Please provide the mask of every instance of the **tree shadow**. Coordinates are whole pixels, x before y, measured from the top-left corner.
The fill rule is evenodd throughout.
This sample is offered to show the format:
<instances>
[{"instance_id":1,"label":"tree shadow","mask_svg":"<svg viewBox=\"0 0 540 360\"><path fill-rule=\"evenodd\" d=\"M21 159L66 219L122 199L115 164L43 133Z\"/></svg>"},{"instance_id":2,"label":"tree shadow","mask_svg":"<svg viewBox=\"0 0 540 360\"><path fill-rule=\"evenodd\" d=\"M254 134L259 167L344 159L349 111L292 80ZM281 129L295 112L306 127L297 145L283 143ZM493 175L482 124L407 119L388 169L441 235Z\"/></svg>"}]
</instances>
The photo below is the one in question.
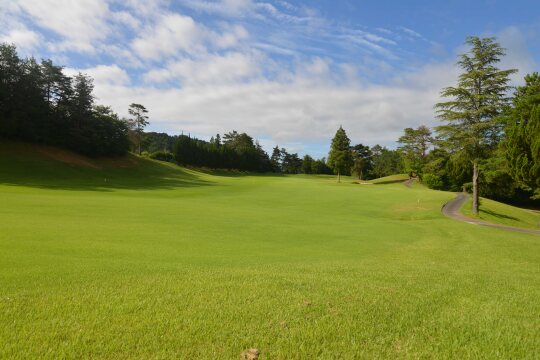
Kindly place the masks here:
<instances>
[{"instance_id":1,"label":"tree shadow","mask_svg":"<svg viewBox=\"0 0 540 360\"><path fill-rule=\"evenodd\" d=\"M245 171L235 170L219 169L201 168L187 167L190 169L202 173L218 177L231 177L229 178L252 176L278 177L288 176L287 174L279 173L264 173Z\"/></svg>"},{"instance_id":2,"label":"tree shadow","mask_svg":"<svg viewBox=\"0 0 540 360\"><path fill-rule=\"evenodd\" d=\"M498 213L490 210L481 209L481 212L491 216L503 219L513 220L517 221L519 220L518 218L503 214Z\"/></svg>"},{"instance_id":3,"label":"tree shadow","mask_svg":"<svg viewBox=\"0 0 540 360\"><path fill-rule=\"evenodd\" d=\"M82 191L96 191L105 192L123 189L128 190L152 190L211 186L215 183L194 172L188 171L176 165L145 159L138 159L133 166L93 168L76 166L48 160L27 158L11 158L7 160L3 157L0 161L0 184L11 186L23 186L47 189Z\"/></svg>"},{"instance_id":4,"label":"tree shadow","mask_svg":"<svg viewBox=\"0 0 540 360\"><path fill-rule=\"evenodd\" d=\"M391 184L402 183L406 180L400 179L396 180L388 180L376 182L373 182L374 185L384 185Z\"/></svg>"}]
</instances>

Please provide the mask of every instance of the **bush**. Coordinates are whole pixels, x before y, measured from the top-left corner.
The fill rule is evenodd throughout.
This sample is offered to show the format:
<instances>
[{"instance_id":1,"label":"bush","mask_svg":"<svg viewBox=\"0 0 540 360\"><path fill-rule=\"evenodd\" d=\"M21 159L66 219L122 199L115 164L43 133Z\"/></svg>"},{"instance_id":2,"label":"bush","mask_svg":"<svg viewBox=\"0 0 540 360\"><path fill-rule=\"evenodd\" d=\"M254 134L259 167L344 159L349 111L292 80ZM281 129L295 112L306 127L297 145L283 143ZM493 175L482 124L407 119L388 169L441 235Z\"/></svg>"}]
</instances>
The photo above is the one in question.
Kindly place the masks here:
<instances>
[{"instance_id":1,"label":"bush","mask_svg":"<svg viewBox=\"0 0 540 360\"><path fill-rule=\"evenodd\" d=\"M441 190L444 188L444 184L442 180L439 176L432 174L427 173L423 175L422 180L425 185L429 187L428 188L437 190Z\"/></svg>"},{"instance_id":2,"label":"bush","mask_svg":"<svg viewBox=\"0 0 540 360\"><path fill-rule=\"evenodd\" d=\"M174 156L172 153L168 152L158 151L160 152L155 152L150 154L149 157L152 159L169 162L173 162L174 160Z\"/></svg>"}]
</instances>

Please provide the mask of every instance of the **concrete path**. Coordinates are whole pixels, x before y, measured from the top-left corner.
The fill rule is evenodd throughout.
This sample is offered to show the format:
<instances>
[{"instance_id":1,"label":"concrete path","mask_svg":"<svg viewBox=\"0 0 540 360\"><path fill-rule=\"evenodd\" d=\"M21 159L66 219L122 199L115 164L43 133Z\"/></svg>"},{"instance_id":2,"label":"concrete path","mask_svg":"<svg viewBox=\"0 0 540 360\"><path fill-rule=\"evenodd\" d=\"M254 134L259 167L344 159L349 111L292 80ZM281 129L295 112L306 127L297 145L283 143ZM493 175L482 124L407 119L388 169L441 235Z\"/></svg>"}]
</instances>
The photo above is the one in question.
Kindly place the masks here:
<instances>
[{"instance_id":1,"label":"concrete path","mask_svg":"<svg viewBox=\"0 0 540 360\"><path fill-rule=\"evenodd\" d=\"M540 235L540 230L528 229L496 224L487 222L482 220L471 218L466 216L459 211L460 209L469 198L469 195L462 193L458 193L456 198L452 200L445 204L442 208L442 213L446 216L453 219L465 222L476 225L491 227L505 230L523 233L535 234Z\"/></svg>"},{"instance_id":2,"label":"concrete path","mask_svg":"<svg viewBox=\"0 0 540 360\"><path fill-rule=\"evenodd\" d=\"M415 178L411 178L403 182L403 185L409 188L411 188L413 183L418 179Z\"/></svg>"}]
</instances>

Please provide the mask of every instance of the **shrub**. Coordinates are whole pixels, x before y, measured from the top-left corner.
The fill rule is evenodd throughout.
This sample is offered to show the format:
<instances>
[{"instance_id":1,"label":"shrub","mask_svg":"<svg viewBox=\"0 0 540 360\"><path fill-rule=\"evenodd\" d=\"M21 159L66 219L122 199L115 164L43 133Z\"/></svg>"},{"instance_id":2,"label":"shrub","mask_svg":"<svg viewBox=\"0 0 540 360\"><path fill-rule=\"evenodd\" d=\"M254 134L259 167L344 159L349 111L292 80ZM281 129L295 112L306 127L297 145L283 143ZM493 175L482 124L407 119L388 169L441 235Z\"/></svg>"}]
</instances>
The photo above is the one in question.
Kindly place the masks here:
<instances>
[{"instance_id":1,"label":"shrub","mask_svg":"<svg viewBox=\"0 0 540 360\"><path fill-rule=\"evenodd\" d=\"M444 188L444 184L442 180L439 176L432 174L427 173L423 175L422 179L423 183L431 189L440 190Z\"/></svg>"},{"instance_id":2,"label":"shrub","mask_svg":"<svg viewBox=\"0 0 540 360\"><path fill-rule=\"evenodd\" d=\"M160 151L152 153L148 156L152 159L163 161L172 162L174 161L174 155L171 153L169 152Z\"/></svg>"}]
</instances>

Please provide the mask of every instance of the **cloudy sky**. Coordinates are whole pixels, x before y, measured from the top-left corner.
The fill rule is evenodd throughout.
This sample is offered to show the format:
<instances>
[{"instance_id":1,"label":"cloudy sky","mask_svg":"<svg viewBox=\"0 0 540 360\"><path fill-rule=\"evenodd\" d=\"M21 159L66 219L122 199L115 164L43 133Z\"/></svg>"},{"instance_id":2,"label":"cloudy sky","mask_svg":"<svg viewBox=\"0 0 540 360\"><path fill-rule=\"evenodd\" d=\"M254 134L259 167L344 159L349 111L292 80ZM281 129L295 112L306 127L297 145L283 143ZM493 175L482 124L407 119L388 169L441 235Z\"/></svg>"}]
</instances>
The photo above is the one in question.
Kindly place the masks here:
<instances>
[{"instance_id":1,"label":"cloudy sky","mask_svg":"<svg viewBox=\"0 0 540 360\"><path fill-rule=\"evenodd\" d=\"M325 157L332 136L339 125L343 125L354 143L393 145L403 128L437 124L432 110L441 88L455 83L457 71L454 65L458 53L464 51L463 42L467 35L496 36L509 53L500 66L518 68L521 72L513 79L516 85L527 72L540 69L540 2L536 0L447 0L443 1L339 0L282 1L276 0L0 0L0 40L16 44L21 55L52 59L71 73L81 71L95 78L95 93L98 103L111 106L122 115L127 115L127 106L133 102L144 104L150 110L151 130L177 134L183 132L205 138L234 129L247 132L260 140L267 149L277 144L302 153Z\"/></svg>"}]
</instances>

